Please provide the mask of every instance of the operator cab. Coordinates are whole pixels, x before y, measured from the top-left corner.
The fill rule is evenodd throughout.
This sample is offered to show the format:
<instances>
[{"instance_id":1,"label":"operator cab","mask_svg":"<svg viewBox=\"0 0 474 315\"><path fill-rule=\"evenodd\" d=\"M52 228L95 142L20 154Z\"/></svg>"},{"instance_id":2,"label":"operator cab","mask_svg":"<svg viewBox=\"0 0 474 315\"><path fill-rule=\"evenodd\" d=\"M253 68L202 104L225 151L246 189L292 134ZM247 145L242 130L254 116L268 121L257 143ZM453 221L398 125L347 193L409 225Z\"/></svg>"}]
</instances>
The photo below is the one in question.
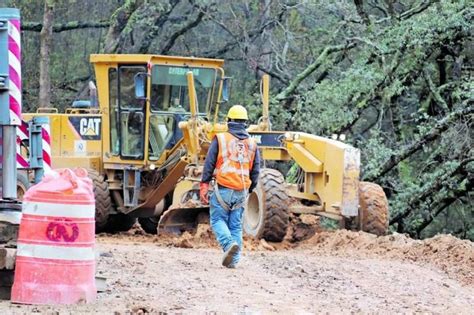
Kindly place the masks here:
<instances>
[{"instance_id":1,"label":"operator cab","mask_svg":"<svg viewBox=\"0 0 474 315\"><path fill-rule=\"evenodd\" d=\"M187 71L192 71L194 76L199 116L206 118L208 117L209 107L211 103L217 101L220 79L219 73L218 69L182 67L162 65L154 65L151 70L150 116L149 145L149 160L157 160L161 155L163 149L171 149L182 137L182 133L178 126L179 122L187 119L190 114L190 105L188 87L186 76Z\"/></svg>"},{"instance_id":2,"label":"operator cab","mask_svg":"<svg viewBox=\"0 0 474 315\"><path fill-rule=\"evenodd\" d=\"M170 150L179 142L183 135L178 126L179 122L189 119L190 113L190 106L188 86L186 75L191 70L194 77L198 115L205 120L211 120L211 111L219 101L223 83L226 87L229 83L223 78L222 61L214 60L190 58L179 58L180 63L172 59L178 57L155 56L157 60L146 55L148 62L140 64L132 64L125 62L119 62L114 66L108 68L109 93L108 98L109 109L110 155L121 160L147 160L152 162L165 158L163 154L166 150Z\"/></svg>"}]
</instances>

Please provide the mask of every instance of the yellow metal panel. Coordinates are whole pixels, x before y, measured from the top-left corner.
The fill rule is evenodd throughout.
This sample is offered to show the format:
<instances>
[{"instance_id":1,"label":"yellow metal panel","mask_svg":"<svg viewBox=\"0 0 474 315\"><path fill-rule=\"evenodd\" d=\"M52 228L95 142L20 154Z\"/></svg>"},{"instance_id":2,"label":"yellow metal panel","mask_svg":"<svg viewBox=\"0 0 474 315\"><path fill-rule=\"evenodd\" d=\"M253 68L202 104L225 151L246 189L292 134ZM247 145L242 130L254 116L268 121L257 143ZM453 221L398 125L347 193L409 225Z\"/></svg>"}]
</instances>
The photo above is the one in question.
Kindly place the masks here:
<instances>
[{"instance_id":1,"label":"yellow metal panel","mask_svg":"<svg viewBox=\"0 0 474 315\"><path fill-rule=\"evenodd\" d=\"M262 158L265 160L277 160L286 161L292 159L286 150L287 149L281 148L277 148L259 147L259 150L260 148L262 154Z\"/></svg>"},{"instance_id":2,"label":"yellow metal panel","mask_svg":"<svg viewBox=\"0 0 474 315\"><path fill-rule=\"evenodd\" d=\"M297 143L289 142L286 147L289 153L297 163L305 172L318 173L322 172L323 166L321 161L319 160L308 150L301 143Z\"/></svg>"},{"instance_id":3,"label":"yellow metal panel","mask_svg":"<svg viewBox=\"0 0 474 315\"><path fill-rule=\"evenodd\" d=\"M173 192L173 198L172 205L178 208L181 204L183 195L189 191L193 189L199 189L199 184L194 181L186 180L187 179L183 180L182 180L176 184L176 185Z\"/></svg>"},{"instance_id":4,"label":"yellow metal panel","mask_svg":"<svg viewBox=\"0 0 474 315\"><path fill-rule=\"evenodd\" d=\"M345 215L353 215L357 212L358 196L359 156L359 151L351 146L344 143L326 138L303 133L288 132L284 142L289 154L305 172L305 178L304 193L312 195L315 194L321 199L322 205L325 211L338 215L342 213ZM301 194L298 198L310 199ZM313 159L317 159L321 164L315 164ZM312 169L312 173L307 171ZM317 167L318 171L314 172Z\"/></svg>"},{"instance_id":5,"label":"yellow metal panel","mask_svg":"<svg viewBox=\"0 0 474 315\"><path fill-rule=\"evenodd\" d=\"M80 167L88 169L93 169L99 171L101 170L101 161L100 157L74 157L64 156L62 157L57 157L53 158L53 168L71 168Z\"/></svg>"},{"instance_id":6,"label":"yellow metal panel","mask_svg":"<svg viewBox=\"0 0 474 315\"><path fill-rule=\"evenodd\" d=\"M102 153L101 148L101 140L86 140L87 134L81 135L80 133L72 123L71 119L80 121L84 118L86 122L92 119L101 118L96 114L69 114L47 113L36 113L32 114L23 114L24 120L29 120L35 116L48 117L50 125L52 168L77 167L82 167L100 169L100 161ZM99 130L95 130L98 132L97 136L102 137ZM87 132L95 132L88 129Z\"/></svg>"}]
</instances>

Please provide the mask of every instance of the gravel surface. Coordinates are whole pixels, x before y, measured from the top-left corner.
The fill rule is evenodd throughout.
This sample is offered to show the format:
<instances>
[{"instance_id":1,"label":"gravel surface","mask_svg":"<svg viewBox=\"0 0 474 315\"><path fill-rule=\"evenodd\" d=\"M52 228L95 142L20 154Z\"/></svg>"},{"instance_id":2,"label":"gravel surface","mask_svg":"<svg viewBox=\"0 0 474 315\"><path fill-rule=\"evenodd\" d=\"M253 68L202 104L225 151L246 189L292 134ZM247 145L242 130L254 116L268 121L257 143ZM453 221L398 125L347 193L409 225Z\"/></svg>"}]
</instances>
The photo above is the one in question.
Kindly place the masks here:
<instances>
[{"instance_id":1,"label":"gravel surface","mask_svg":"<svg viewBox=\"0 0 474 315\"><path fill-rule=\"evenodd\" d=\"M400 235L380 237L373 237L367 234L344 231L318 233L308 240L297 244L287 242L276 244L247 240L245 244L246 249L242 263L235 269L227 269L220 266L221 255L207 227L203 225L195 234L185 234L180 237L161 237L144 235L137 230L119 235L98 235L98 274L107 277L108 290L99 294L96 303L67 306L36 306L14 305L7 301L0 302L0 314L22 314L36 312L50 314L82 314L97 313L101 314L182 313L188 314L205 313L238 313L253 314L280 313L284 314L331 313L406 313L471 314L474 303L473 262L474 244L447 235L424 241L415 241ZM442 264L436 259L437 255L444 258ZM424 257L415 253L424 252ZM432 251L426 251L428 244Z\"/></svg>"}]
</instances>

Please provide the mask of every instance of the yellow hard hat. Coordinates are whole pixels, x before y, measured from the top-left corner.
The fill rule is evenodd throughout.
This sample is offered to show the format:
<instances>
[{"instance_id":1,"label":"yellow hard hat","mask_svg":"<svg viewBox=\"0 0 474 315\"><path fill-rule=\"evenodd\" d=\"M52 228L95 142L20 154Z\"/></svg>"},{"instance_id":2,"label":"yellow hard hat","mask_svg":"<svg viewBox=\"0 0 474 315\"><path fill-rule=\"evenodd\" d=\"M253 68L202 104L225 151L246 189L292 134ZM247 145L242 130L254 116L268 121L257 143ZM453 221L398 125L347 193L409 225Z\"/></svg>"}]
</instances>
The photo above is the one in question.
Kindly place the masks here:
<instances>
[{"instance_id":1,"label":"yellow hard hat","mask_svg":"<svg viewBox=\"0 0 474 315\"><path fill-rule=\"evenodd\" d=\"M244 120L248 120L247 110L242 106L240 105L233 105L229 110L227 116L228 119L235 119Z\"/></svg>"}]
</instances>

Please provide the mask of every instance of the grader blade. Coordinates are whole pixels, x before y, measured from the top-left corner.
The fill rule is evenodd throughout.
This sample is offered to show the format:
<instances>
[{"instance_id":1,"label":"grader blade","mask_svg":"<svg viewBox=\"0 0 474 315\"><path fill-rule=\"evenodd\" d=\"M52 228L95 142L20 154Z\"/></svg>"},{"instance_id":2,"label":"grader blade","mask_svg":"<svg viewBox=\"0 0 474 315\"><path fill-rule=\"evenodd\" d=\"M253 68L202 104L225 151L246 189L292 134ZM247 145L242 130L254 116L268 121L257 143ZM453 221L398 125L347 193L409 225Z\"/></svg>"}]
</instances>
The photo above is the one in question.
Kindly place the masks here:
<instances>
[{"instance_id":1,"label":"grader blade","mask_svg":"<svg viewBox=\"0 0 474 315\"><path fill-rule=\"evenodd\" d=\"M201 204L197 202L192 204L189 202L185 204L175 208L172 206L161 216L158 225L158 234L163 233L181 233L187 230L194 229L199 221L200 216L209 214L209 207Z\"/></svg>"}]
</instances>

